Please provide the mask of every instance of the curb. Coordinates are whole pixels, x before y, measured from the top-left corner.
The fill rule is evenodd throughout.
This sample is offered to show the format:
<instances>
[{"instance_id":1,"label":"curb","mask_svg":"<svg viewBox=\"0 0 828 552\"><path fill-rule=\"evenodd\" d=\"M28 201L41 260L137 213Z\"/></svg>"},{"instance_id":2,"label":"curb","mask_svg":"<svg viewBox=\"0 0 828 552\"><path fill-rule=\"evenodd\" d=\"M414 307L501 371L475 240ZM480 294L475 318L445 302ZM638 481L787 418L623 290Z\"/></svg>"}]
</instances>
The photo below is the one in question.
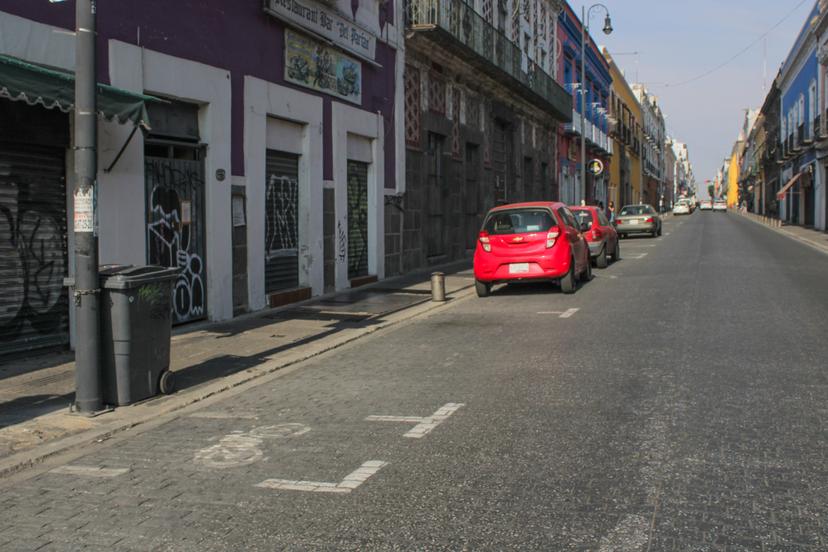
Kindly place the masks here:
<instances>
[{"instance_id":1,"label":"curb","mask_svg":"<svg viewBox=\"0 0 828 552\"><path fill-rule=\"evenodd\" d=\"M269 375L278 376L281 371L388 328L446 308L474 295L472 284L458 288L446 302L435 303L430 301L413 305L409 308L391 312L389 319L372 326L332 336L318 344L303 347L292 355L288 352L283 359L269 361L196 388L179 396L172 395L169 400L159 404L154 402L162 396L133 405L134 408L146 408L136 412L136 416L130 419L113 422L110 426L80 432L34 448L11 455L0 461L0 480L43 463L55 456L86 446L102 442L131 429L152 422L157 422L187 407Z\"/></svg>"},{"instance_id":2,"label":"curb","mask_svg":"<svg viewBox=\"0 0 828 552\"><path fill-rule=\"evenodd\" d=\"M828 255L828 248L822 245L815 243L808 239L797 235L786 230L779 220L750 213L744 214L733 210L734 214L751 221L770 230L806 245L824 254Z\"/></svg>"}]
</instances>

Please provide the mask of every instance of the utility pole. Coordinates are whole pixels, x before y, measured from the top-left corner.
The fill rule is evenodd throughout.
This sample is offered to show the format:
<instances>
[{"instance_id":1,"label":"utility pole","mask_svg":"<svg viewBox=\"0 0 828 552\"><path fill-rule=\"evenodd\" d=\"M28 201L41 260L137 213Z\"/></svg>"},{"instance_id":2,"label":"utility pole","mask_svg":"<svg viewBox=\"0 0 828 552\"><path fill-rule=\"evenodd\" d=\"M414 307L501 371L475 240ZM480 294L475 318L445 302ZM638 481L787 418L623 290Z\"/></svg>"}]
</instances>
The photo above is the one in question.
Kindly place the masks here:
<instances>
[{"instance_id":1,"label":"utility pole","mask_svg":"<svg viewBox=\"0 0 828 552\"><path fill-rule=\"evenodd\" d=\"M75 408L82 413L93 413L102 409L100 330L97 218L96 214L97 132L96 17L95 0L76 0L76 58L74 124L75 173L74 194L75 280L74 298L76 309L76 383Z\"/></svg>"}]
</instances>

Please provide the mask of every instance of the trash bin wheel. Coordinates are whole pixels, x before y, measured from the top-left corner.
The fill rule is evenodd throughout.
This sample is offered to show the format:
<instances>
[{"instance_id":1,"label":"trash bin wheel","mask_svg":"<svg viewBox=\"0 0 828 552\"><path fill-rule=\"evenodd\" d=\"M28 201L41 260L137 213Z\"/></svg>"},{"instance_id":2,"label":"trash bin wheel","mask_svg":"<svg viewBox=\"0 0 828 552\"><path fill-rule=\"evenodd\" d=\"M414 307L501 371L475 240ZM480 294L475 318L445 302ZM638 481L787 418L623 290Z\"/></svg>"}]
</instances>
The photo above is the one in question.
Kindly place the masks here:
<instances>
[{"instance_id":1,"label":"trash bin wheel","mask_svg":"<svg viewBox=\"0 0 828 552\"><path fill-rule=\"evenodd\" d=\"M171 394L175 389L175 380L174 375L170 370L165 370L160 374L159 381L159 391L163 394Z\"/></svg>"}]
</instances>

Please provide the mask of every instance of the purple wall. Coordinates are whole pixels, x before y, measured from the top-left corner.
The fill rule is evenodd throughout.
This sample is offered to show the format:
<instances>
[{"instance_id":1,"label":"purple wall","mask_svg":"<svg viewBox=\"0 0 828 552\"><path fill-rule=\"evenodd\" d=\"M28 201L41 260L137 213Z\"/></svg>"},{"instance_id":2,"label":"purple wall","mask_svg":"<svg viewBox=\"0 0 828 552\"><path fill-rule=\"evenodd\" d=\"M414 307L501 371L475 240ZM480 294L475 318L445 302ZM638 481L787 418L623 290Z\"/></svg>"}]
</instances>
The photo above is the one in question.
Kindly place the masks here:
<instances>
[{"instance_id":1,"label":"purple wall","mask_svg":"<svg viewBox=\"0 0 828 552\"><path fill-rule=\"evenodd\" d=\"M244 122L244 103L243 78L248 75L320 96L324 99L325 152L323 178L330 180L333 175L330 126L332 97L284 82L284 46L283 23L263 11L261 0L108 0L98 2L98 53L99 81L109 82L107 40L114 39L164 53L228 70L232 77L232 175L244 176L243 126ZM393 110L395 67L395 50L378 41L375 61L383 66L381 70L363 62L362 108L374 112L381 111L385 119L386 143L385 153L386 187L394 187L395 171ZM51 5L47 0L0 0L0 10L37 21L70 29L74 28L74 1ZM380 10L380 17L390 22L394 10Z\"/></svg>"}]
</instances>

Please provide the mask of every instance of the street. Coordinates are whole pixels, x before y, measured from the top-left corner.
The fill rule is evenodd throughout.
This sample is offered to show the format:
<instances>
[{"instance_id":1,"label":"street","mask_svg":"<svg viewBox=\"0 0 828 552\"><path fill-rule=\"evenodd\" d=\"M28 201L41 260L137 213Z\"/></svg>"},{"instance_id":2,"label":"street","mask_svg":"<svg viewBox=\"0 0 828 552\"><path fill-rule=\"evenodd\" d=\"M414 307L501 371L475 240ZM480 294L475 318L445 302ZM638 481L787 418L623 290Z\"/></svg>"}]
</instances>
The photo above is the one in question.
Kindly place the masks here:
<instances>
[{"instance_id":1,"label":"street","mask_svg":"<svg viewBox=\"0 0 828 552\"><path fill-rule=\"evenodd\" d=\"M50 461L0 483L0 550L583 550L596 551L695 550L828 550L828 472L825 313L828 309L828 256L737 215L697 211L694 215L665 218L663 237L622 239L621 259L569 296L550 285L499 287L487 298L468 297L439 310L194 405L147 426Z\"/></svg>"}]
</instances>

